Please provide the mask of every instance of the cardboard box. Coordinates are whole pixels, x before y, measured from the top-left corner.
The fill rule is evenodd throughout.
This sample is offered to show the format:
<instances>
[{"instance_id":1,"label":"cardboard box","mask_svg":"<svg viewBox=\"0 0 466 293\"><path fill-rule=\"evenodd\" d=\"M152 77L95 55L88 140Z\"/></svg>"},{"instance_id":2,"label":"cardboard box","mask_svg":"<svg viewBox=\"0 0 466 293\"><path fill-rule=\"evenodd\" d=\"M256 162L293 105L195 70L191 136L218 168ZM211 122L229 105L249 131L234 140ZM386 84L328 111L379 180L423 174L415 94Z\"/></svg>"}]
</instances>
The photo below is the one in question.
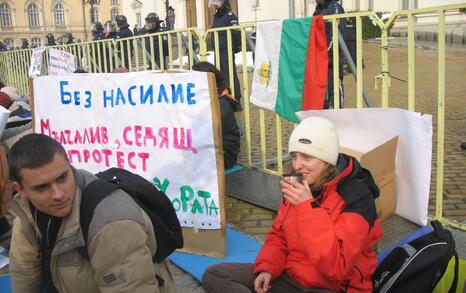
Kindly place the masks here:
<instances>
[{"instance_id":1,"label":"cardboard box","mask_svg":"<svg viewBox=\"0 0 466 293\"><path fill-rule=\"evenodd\" d=\"M356 150L343 147L340 148L340 152L353 156L359 161L364 168L370 171L376 183L380 190L380 194L376 201L377 213L382 222L394 213L396 205L395 162L396 152L398 137L394 137L381 144L365 150Z\"/></svg>"}]
</instances>

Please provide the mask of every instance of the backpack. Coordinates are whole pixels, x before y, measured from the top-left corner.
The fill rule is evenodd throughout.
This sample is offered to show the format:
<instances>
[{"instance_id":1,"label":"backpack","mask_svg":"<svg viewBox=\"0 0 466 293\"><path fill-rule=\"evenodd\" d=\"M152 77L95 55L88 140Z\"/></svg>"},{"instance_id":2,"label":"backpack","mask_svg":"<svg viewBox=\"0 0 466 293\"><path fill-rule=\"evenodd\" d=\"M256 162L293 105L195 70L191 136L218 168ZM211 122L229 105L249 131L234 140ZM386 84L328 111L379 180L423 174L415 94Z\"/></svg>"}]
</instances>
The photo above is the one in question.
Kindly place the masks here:
<instances>
[{"instance_id":1,"label":"backpack","mask_svg":"<svg viewBox=\"0 0 466 293\"><path fill-rule=\"evenodd\" d=\"M183 237L181 227L172 203L165 193L159 190L152 184L142 177L127 170L116 168L111 168L96 174L99 179L95 180L85 187L82 194L80 213L80 222L83 235L86 245L82 250L82 254L88 259L87 245L89 226L93 216L93 212L102 199L116 189L120 188L133 198L149 217L152 223L157 243L157 250L152 260L158 263L162 261L175 250L183 247Z\"/></svg>"},{"instance_id":2,"label":"backpack","mask_svg":"<svg viewBox=\"0 0 466 293\"><path fill-rule=\"evenodd\" d=\"M455 242L451 232L443 228L439 221L435 220L430 222L434 229L433 231L396 248L387 255L377 267L375 272L372 277L373 285L373 292L377 293L400 292L407 292L411 293L422 292L432 292L444 274L451 258L455 256L455 269L453 282L449 291L451 293L455 292L457 287L459 262L457 253L455 249Z\"/></svg>"}]
</instances>

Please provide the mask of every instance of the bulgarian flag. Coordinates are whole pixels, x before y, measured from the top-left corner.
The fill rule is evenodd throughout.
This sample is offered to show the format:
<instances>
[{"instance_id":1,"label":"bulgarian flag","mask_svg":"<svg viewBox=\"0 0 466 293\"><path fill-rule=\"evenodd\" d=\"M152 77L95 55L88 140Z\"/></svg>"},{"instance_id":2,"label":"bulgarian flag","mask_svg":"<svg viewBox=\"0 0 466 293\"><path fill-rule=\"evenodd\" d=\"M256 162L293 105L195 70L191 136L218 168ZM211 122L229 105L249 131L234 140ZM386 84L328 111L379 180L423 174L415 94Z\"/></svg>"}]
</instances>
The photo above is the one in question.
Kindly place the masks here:
<instances>
[{"instance_id":1,"label":"bulgarian flag","mask_svg":"<svg viewBox=\"0 0 466 293\"><path fill-rule=\"evenodd\" d=\"M255 64L251 96L251 102L257 106L269 109L277 113L284 118L291 121L300 122L294 112L305 110L323 109L326 92L328 65L328 56L324 22L322 16L316 16L312 18L289 19L281 21L257 23L257 34L255 54Z\"/></svg>"}]
</instances>

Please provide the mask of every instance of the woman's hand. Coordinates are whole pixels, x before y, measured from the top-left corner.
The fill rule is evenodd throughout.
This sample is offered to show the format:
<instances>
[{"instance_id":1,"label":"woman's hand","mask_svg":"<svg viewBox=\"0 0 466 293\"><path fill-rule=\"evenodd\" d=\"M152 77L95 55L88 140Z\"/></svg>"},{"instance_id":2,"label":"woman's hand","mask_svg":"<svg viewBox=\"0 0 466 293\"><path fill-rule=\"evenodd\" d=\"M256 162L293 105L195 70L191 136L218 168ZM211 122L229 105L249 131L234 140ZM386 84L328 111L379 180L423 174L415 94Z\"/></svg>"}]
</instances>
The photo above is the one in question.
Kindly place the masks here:
<instances>
[{"instance_id":1,"label":"woman's hand","mask_svg":"<svg viewBox=\"0 0 466 293\"><path fill-rule=\"evenodd\" d=\"M263 271L259 273L254 282L254 288L256 293L268 293L271 287L270 283L272 278L272 275L269 273L265 271Z\"/></svg>"},{"instance_id":2,"label":"woman's hand","mask_svg":"<svg viewBox=\"0 0 466 293\"><path fill-rule=\"evenodd\" d=\"M302 184L295 180L286 178L286 179L280 181L281 187L282 192L285 199L291 204L296 205L309 199L312 198L312 193L307 182L304 180Z\"/></svg>"}]
</instances>

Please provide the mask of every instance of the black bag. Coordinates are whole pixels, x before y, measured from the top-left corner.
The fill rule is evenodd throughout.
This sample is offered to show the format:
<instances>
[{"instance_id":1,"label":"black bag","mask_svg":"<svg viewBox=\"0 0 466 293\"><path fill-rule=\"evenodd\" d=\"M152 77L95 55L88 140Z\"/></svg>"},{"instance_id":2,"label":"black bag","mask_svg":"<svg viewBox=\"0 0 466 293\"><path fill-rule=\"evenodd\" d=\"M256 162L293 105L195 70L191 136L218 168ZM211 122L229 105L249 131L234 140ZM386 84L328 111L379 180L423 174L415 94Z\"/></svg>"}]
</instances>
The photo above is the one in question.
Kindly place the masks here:
<instances>
[{"instance_id":1,"label":"black bag","mask_svg":"<svg viewBox=\"0 0 466 293\"><path fill-rule=\"evenodd\" d=\"M373 292L377 293L398 292L406 292L410 293L423 292L432 292L444 274L451 258L455 256L455 266L454 279L449 292L452 293L456 291L458 279L458 272L459 262L457 253L455 249L455 242L451 232L443 228L439 221L435 220L430 223L435 230L397 248L390 252L382 262L378 266L372 278L373 284Z\"/></svg>"},{"instance_id":2,"label":"black bag","mask_svg":"<svg viewBox=\"0 0 466 293\"><path fill-rule=\"evenodd\" d=\"M183 238L180 224L173 206L169 198L148 181L142 177L124 169L115 168L111 168L95 175L100 179L92 182L83 189L81 202L80 217L81 227L86 245L87 244L89 225L92 219L94 210L101 200L115 189L120 188L132 197L140 207L144 210L151 220L153 226L157 244L157 249L156 253L153 257L153 262L161 262L175 250L183 247ZM87 247L84 247L83 252L88 259Z\"/></svg>"}]
</instances>

